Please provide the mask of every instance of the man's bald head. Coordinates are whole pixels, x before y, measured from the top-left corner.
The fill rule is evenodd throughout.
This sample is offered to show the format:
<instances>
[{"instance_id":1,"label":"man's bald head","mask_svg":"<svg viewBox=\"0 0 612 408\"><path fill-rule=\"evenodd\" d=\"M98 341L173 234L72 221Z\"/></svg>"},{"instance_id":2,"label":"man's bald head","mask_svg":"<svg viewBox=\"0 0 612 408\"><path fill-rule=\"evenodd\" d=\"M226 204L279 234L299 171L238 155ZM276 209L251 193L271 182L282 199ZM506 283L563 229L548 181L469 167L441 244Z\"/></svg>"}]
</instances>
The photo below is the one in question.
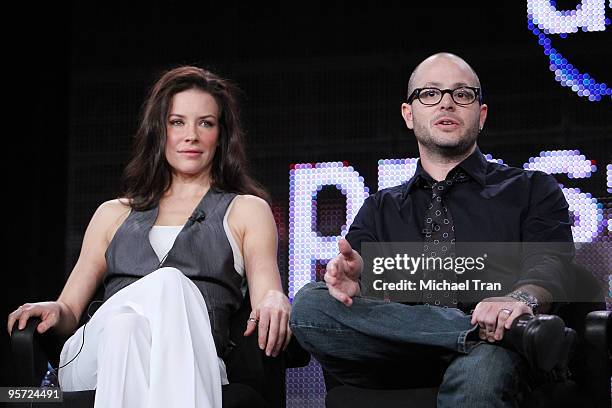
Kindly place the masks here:
<instances>
[{"instance_id":1,"label":"man's bald head","mask_svg":"<svg viewBox=\"0 0 612 408\"><path fill-rule=\"evenodd\" d=\"M418 80L419 72L423 69L427 69L427 67L442 60L451 61L471 72L474 78L474 86L479 88L481 87L479 79L473 68L464 60L460 57L454 54L445 52L441 52L430 56L421 62L412 72L408 83L407 94L408 98L417 87L416 80Z\"/></svg>"},{"instance_id":2,"label":"man's bald head","mask_svg":"<svg viewBox=\"0 0 612 408\"><path fill-rule=\"evenodd\" d=\"M408 128L413 130L418 143L421 156L436 157L442 160L465 158L475 147L477 138L485 122L487 116L488 106L477 100L473 100L468 103L459 103L455 102L456 97L462 98L467 92L460 92L454 96L452 92L437 94L439 98L435 104L424 103L418 98L416 103L406 102L402 104L402 115ZM446 53L438 53L429 57L419 64L412 73L409 83L409 98L416 88L436 88L441 90L476 87L480 89L480 82L474 70L462 59L454 54ZM426 97L431 94L427 92Z\"/></svg>"}]
</instances>

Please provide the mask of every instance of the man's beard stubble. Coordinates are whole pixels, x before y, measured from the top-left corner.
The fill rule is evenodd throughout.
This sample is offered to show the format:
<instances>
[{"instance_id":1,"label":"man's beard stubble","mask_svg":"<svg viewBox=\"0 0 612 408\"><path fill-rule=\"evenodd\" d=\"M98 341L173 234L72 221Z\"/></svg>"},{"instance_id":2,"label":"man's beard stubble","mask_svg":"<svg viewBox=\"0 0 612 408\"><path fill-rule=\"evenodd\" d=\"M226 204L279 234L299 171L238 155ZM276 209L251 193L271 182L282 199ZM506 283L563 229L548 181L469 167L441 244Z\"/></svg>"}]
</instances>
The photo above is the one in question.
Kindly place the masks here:
<instances>
[{"instance_id":1,"label":"man's beard stubble","mask_svg":"<svg viewBox=\"0 0 612 408\"><path fill-rule=\"evenodd\" d=\"M429 131L427 127L415 123L414 132L416 138L420 145L424 147L434 154L441 157L451 159L464 157L475 144L479 133L479 125L477 121L472 127L465 129L465 132L453 143L446 143L444 144L438 143Z\"/></svg>"}]
</instances>

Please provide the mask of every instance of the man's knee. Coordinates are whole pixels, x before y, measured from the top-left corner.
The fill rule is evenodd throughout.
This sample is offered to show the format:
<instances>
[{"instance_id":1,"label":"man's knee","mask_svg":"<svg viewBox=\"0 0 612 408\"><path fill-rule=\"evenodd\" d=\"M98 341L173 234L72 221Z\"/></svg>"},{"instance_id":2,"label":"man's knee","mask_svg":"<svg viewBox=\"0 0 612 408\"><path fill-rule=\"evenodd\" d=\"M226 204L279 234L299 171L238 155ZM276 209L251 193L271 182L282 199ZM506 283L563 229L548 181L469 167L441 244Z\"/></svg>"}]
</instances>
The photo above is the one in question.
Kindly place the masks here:
<instances>
[{"instance_id":1,"label":"man's knee","mask_svg":"<svg viewBox=\"0 0 612 408\"><path fill-rule=\"evenodd\" d=\"M302 325L309 325L315 322L319 322L322 317L321 314L326 309L325 305L334 300L329 293L324 282L310 282L300 289L294 298L292 306L291 319L290 323L292 327Z\"/></svg>"}]
</instances>

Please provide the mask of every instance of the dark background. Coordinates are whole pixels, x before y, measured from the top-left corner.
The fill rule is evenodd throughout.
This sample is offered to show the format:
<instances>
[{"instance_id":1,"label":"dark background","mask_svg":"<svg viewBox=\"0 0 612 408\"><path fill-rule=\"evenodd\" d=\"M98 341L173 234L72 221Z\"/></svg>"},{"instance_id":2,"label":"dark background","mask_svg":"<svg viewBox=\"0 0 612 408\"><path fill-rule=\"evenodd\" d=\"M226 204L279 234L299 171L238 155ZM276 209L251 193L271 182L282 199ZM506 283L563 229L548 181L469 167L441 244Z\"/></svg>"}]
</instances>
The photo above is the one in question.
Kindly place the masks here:
<instances>
[{"instance_id":1,"label":"dark background","mask_svg":"<svg viewBox=\"0 0 612 408\"><path fill-rule=\"evenodd\" d=\"M322 4L303 2L281 6L206 1L170 5L131 4L18 5L4 17L16 24L5 28L5 114L4 173L8 181L5 196L9 208L3 232L6 248L0 315L4 317L21 303L56 298L76 259L86 224L100 202L116 197L120 173L127 160L140 109L147 90L161 72L181 64L197 64L234 80L244 90L243 112L253 173L272 193L274 209L286 254L290 163L346 161L358 170L372 193L377 189L377 159L417 157L416 144L399 114L409 74L417 63L434 52L451 51L465 58L479 73L490 115L480 141L481 150L518 167L542 150L577 149L598 164L598 171L590 179L570 180L560 175L558 180L607 201L605 165L612 162L611 101L592 103L556 83L537 39L527 28L526 2L465 2L460 6L417 6L407 1L392 7L346 3ZM575 64L607 84L612 84L612 35L610 26L605 32L573 34L566 39L551 35L556 47ZM6 331L1 330L2 366L0 385L10 385ZM337 233L338 211L332 211L327 225L318 225L327 234ZM558 8L575 8L577 1L557 1ZM331 191L326 198L335 209L340 198ZM286 260L281 255L281 267L286 273Z\"/></svg>"}]
</instances>

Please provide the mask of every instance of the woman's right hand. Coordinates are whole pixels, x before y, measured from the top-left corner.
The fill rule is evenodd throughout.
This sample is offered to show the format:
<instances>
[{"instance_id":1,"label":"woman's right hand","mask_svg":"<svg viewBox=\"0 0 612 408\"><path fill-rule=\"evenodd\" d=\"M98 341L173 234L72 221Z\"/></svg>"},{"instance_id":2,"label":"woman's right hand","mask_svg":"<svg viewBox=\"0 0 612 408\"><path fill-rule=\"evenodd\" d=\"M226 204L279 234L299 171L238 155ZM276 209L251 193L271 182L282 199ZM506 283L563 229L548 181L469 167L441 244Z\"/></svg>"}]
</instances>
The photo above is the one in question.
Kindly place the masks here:
<instances>
[{"instance_id":1,"label":"woman's right hand","mask_svg":"<svg viewBox=\"0 0 612 408\"><path fill-rule=\"evenodd\" d=\"M59 322L62 315L62 308L60 303L56 301L47 301L49 302L27 303L21 306L11 313L9 314L7 328L10 335L16 322L18 322L17 327L21 330L25 327L29 318L34 317L38 317L41 319L41 323L37 325L37 330L39 333L43 333L52 327L56 326Z\"/></svg>"}]
</instances>

